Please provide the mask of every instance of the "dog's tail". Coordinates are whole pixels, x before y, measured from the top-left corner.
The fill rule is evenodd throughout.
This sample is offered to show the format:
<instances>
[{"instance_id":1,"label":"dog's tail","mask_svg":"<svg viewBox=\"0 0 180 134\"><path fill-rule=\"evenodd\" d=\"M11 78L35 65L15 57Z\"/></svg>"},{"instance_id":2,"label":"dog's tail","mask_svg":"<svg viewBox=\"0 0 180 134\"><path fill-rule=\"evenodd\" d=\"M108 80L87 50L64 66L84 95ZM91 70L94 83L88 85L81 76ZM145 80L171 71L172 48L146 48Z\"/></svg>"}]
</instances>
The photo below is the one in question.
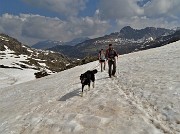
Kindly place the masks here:
<instances>
[{"instance_id":1,"label":"dog's tail","mask_svg":"<svg viewBox=\"0 0 180 134\"><path fill-rule=\"evenodd\" d=\"M92 70L93 74L96 74L98 72L97 69L93 69L95 70Z\"/></svg>"}]
</instances>

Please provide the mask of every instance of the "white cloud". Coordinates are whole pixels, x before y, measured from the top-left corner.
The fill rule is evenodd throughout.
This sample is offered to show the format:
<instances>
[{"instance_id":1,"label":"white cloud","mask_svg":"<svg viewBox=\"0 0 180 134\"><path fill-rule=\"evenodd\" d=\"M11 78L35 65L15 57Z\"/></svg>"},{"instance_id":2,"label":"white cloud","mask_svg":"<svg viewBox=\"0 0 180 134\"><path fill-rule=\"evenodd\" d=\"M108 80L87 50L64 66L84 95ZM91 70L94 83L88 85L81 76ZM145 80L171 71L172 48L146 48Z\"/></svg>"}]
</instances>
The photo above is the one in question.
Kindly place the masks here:
<instances>
[{"instance_id":1,"label":"white cloud","mask_svg":"<svg viewBox=\"0 0 180 134\"><path fill-rule=\"evenodd\" d=\"M151 2L147 2L144 6L141 7L136 3L140 0L100 0L98 7L94 12L94 16L79 17L79 12L86 8L86 2L89 0L30 0L22 0L27 2L36 6L40 6L58 13L65 16L65 20L60 19L55 17L55 18L38 15L26 14L21 14L16 16L8 14L3 14L0 18L0 31L9 35L17 38L21 41L32 44L40 40L48 40L46 39L66 41L78 37L86 36L91 37L95 37L102 36L108 32L119 31L123 27L128 25L134 28L141 28L153 26L154 27L160 27L169 28L180 27L180 7L180 0L151 0Z\"/></svg>"},{"instance_id":2,"label":"white cloud","mask_svg":"<svg viewBox=\"0 0 180 134\"><path fill-rule=\"evenodd\" d=\"M180 1L178 0L151 0L151 4L150 2L147 6L144 7L145 13L146 16L153 17L157 17L162 16L160 17L167 16L165 17L179 16L180 8L179 9L180 5Z\"/></svg>"},{"instance_id":3,"label":"white cloud","mask_svg":"<svg viewBox=\"0 0 180 134\"><path fill-rule=\"evenodd\" d=\"M102 21L95 17L87 17L83 18L71 18L70 23L72 25L68 25L71 27L72 31L81 31L81 34L79 35L83 36L96 37L101 35L101 36L105 34L110 27L109 23L106 21Z\"/></svg>"},{"instance_id":4,"label":"white cloud","mask_svg":"<svg viewBox=\"0 0 180 134\"><path fill-rule=\"evenodd\" d=\"M144 10L140 7L137 4L137 0L100 0L99 8L100 14L103 19L118 19L126 17L130 17L138 15L142 15L144 14Z\"/></svg>"},{"instance_id":5,"label":"white cloud","mask_svg":"<svg viewBox=\"0 0 180 134\"><path fill-rule=\"evenodd\" d=\"M148 2L142 7L139 6L137 2L141 1L142 3L142 0L100 0L99 9L101 17L107 19L119 19L131 17L136 16L140 17L145 16L149 17L150 18L164 17L168 17L172 19L179 19L180 15L179 13L180 11L180 0L152 0Z\"/></svg>"},{"instance_id":6,"label":"white cloud","mask_svg":"<svg viewBox=\"0 0 180 134\"><path fill-rule=\"evenodd\" d=\"M180 25L180 13L179 15L180 9L180 0L129 0L100 0L100 2L98 8L99 13L98 13L101 18L108 20L113 20L117 23L113 23L113 30L118 31L123 27L128 25L138 29L140 28L151 27L155 27L170 28L179 27ZM145 1L145 5L140 7L138 4L138 2L144 3Z\"/></svg>"},{"instance_id":7,"label":"white cloud","mask_svg":"<svg viewBox=\"0 0 180 134\"><path fill-rule=\"evenodd\" d=\"M86 6L86 2L89 0L21 0L27 3L34 5L32 6L37 6L42 8L46 8L47 9L58 13L67 17L70 16L74 16L78 15L79 11L82 11Z\"/></svg>"},{"instance_id":8,"label":"white cloud","mask_svg":"<svg viewBox=\"0 0 180 134\"><path fill-rule=\"evenodd\" d=\"M73 39L73 38L85 36L90 37L95 37L104 35L104 34L110 26L108 22L99 20L95 17L87 17L81 18L71 17L66 21L61 20L58 18L53 18L37 15L25 14L21 14L18 16L14 16L9 14L5 14L0 17L0 32L2 32L10 35L24 41L28 41L25 43L32 43L39 40L47 40L45 39L58 40L65 41Z\"/></svg>"},{"instance_id":9,"label":"white cloud","mask_svg":"<svg viewBox=\"0 0 180 134\"><path fill-rule=\"evenodd\" d=\"M20 34L21 32L21 28L23 24L21 18L20 20L19 16L13 16L6 13L7 14L3 14L1 18L0 16L0 27L1 31L0 32L3 32L8 33L12 35L16 34Z\"/></svg>"},{"instance_id":10,"label":"white cloud","mask_svg":"<svg viewBox=\"0 0 180 134\"><path fill-rule=\"evenodd\" d=\"M94 19L96 18L90 17L80 18L72 17L67 21L63 21L57 18L52 18L41 16L33 16L29 18L28 19L28 20L23 26L22 30L23 34L29 37L45 39L48 39L46 38L57 40L57 39L65 41L70 40L70 39L82 36L89 36L89 37L93 35L96 36L101 35L106 31L109 26L107 22L98 20Z\"/></svg>"}]
</instances>

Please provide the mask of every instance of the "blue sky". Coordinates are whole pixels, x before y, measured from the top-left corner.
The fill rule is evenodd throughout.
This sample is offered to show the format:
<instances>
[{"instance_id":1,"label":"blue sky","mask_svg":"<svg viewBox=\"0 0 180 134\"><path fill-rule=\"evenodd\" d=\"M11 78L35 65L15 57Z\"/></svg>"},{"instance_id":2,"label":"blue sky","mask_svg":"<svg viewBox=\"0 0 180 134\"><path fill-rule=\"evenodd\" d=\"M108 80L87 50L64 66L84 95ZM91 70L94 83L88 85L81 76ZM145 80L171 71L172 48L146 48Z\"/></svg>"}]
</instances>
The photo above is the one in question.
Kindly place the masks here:
<instances>
[{"instance_id":1,"label":"blue sky","mask_svg":"<svg viewBox=\"0 0 180 134\"><path fill-rule=\"evenodd\" d=\"M15 15L19 15L20 13L27 14L37 14L45 16L53 17L57 17L63 19L64 19L63 15L53 11L49 10L48 10L45 8L41 7L37 7L32 5L25 2L22 1L24 0L2 0L0 5L0 15L4 14L5 13L9 13ZM95 11L97 8L97 2L98 4L99 0L89 0L88 2L87 0L86 6L87 4L88 8L85 8L83 11L79 12L79 16L85 17L86 16L93 16Z\"/></svg>"},{"instance_id":2,"label":"blue sky","mask_svg":"<svg viewBox=\"0 0 180 134\"><path fill-rule=\"evenodd\" d=\"M92 38L98 37L112 32L116 32L125 26L130 26L137 29L154 26L155 27L172 28L179 27L180 23L180 14L179 16L180 8L180 0L0 0L0 33L4 33L14 37L26 44L31 45L39 41L51 39L50 40L68 41L75 38L84 37L84 36Z\"/></svg>"}]
</instances>

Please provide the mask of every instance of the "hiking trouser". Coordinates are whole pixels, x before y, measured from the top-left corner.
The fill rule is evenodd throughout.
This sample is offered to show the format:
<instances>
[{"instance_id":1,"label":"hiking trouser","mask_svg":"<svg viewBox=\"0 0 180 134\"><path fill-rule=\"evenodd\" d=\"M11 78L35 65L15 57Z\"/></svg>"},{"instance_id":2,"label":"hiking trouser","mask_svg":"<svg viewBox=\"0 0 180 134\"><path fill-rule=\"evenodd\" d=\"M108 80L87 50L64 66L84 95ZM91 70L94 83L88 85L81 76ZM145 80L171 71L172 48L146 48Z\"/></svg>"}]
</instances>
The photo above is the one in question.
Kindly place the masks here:
<instances>
[{"instance_id":1,"label":"hiking trouser","mask_svg":"<svg viewBox=\"0 0 180 134\"><path fill-rule=\"evenodd\" d=\"M115 59L113 60L108 60L108 64L109 68L108 72L110 77L112 76L110 75L115 75L116 71L116 60ZM112 67L113 65L113 69Z\"/></svg>"}]
</instances>

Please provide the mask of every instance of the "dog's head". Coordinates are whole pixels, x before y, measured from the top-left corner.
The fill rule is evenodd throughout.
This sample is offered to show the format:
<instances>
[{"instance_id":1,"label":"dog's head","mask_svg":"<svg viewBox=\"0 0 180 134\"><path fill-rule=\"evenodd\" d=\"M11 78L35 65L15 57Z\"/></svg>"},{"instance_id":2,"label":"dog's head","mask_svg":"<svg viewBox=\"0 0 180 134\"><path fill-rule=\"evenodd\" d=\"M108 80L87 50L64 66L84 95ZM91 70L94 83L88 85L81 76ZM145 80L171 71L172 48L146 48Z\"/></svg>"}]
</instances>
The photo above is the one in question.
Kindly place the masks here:
<instances>
[{"instance_id":1,"label":"dog's head","mask_svg":"<svg viewBox=\"0 0 180 134\"><path fill-rule=\"evenodd\" d=\"M93 74L96 74L98 72L97 69L93 69L95 70L92 70Z\"/></svg>"},{"instance_id":2,"label":"dog's head","mask_svg":"<svg viewBox=\"0 0 180 134\"><path fill-rule=\"evenodd\" d=\"M81 83L83 84L87 78L86 79L85 74L81 74L80 77Z\"/></svg>"}]
</instances>

